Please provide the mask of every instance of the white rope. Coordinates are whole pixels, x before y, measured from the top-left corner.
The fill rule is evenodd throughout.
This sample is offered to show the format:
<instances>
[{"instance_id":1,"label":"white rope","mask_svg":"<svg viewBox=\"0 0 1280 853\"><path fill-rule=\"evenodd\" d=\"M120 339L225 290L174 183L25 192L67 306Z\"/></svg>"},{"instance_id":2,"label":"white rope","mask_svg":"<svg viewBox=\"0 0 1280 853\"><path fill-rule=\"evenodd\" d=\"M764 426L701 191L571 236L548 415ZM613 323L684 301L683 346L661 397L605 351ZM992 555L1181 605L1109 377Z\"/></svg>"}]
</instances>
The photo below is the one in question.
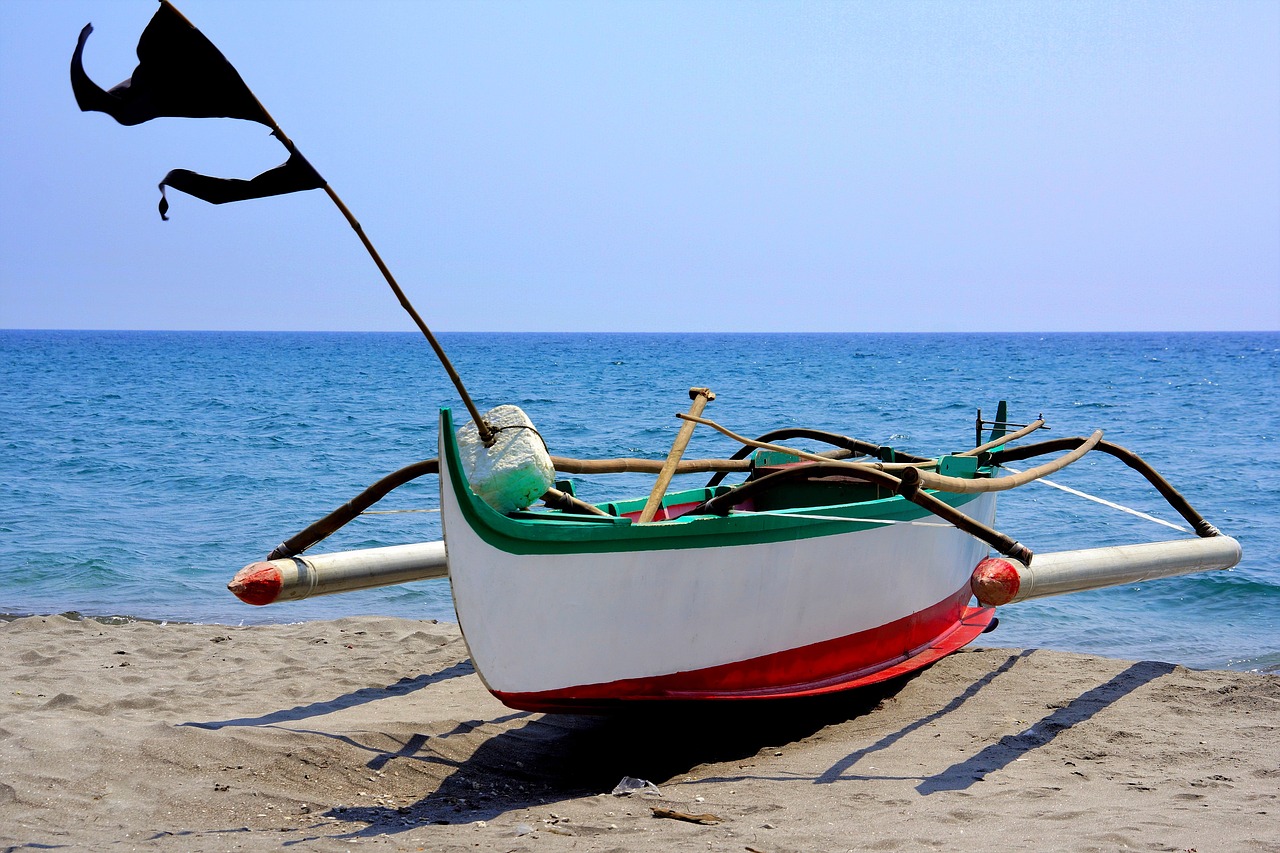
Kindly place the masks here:
<instances>
[{"instance_id":1,"label":"white rope","mask_svg":"<svg viewBox=\"0 0 1280 853\"><path fill-rule=\"evenodd\" d=\"M1035 481L1071 494L1124 512L1165 526L1184 533L1193 532L1184 527L1128 507L1091 495L1046 479L1042 478ZM1001 465L1012 473L1022 473L1017 470L1006 465Z\"/></svg>"},{"instance_id":2,"label":"white rope","mask_svg":"<svg viewBox=\"0 0 1280 853\"><path fill-rule=\"evenodd\" d=\"M787 518L795 518L828 521L833 521L887 525L903 524L908 525L934 527L952 527L950 523L893 520L886 519L860 518L796 513L785 511L746 511L734 510L732 514L737 515L763 515Z\"/></svg>"},{"instance_id":3,"label":"white rope","mask_svg":"<svg viewBox=\"0 0 1280 853\"><path fill-rule=\"evenodd\" d=\"M440 513L440 508L432 509L413 509L391 510L382 510L378 511L372 510L366 510L359 513L362 515L387 514L416 513Z\"/></svg>"}]
</instances>

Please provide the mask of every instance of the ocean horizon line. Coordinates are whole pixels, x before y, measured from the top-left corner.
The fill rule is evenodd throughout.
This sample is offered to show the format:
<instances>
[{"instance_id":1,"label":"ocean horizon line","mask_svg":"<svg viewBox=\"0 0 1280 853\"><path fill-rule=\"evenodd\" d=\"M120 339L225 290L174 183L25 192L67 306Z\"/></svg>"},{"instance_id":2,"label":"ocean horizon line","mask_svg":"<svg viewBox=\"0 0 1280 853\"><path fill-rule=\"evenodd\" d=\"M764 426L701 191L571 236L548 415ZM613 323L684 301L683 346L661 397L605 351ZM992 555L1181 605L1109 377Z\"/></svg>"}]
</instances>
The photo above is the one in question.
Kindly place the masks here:
<instances>
[{"instance_id":1,"label":"ocean horizon line","mask_svg":"<svg viewBox=\"0 0 1280 853\"><path fill-rule=\"evenodd\" d=\"M1058 335L1257 335L1280 334L1280 329L1213 329L1179 330L1156 329L1152 330L1019 330L917 331L814 331L672 330L656 331L600 330L578 331L548 330L434 330L436 334L460 336L469 335L566 335L579 336L602 335L652 336L675 335L740 336L956 336L979 335L1035 336ZM222 329L167 329L53 328L0 328L0 334L23 333L96 334L160 334L223 335L234 334L257 335L402 335L418 337L422 334L414 329L388 330L356 330L344 329L322 330Z\"/></svg>"}]
</instances>

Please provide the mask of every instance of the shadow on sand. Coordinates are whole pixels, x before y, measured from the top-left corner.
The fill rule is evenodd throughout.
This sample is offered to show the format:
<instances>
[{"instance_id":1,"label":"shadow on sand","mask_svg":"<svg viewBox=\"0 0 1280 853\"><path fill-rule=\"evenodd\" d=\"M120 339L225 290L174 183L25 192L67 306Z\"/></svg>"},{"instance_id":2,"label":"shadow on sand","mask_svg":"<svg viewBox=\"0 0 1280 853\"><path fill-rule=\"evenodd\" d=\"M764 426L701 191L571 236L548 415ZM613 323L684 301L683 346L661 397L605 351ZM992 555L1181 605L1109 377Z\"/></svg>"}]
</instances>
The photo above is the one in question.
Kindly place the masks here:
<instances>
[{"instance_id":1,"label":"shadow on sand","mask_svg":"<svg viewBox=\"0 0 1280 853\"><path fill-rule=\"evenodd\" d=\"M270 725L298 721L335 712L393 696L398 696L413 692L447 679L471 674L475 671L470 660L464 660L436 673L424 674L411 678L404 678L394 684L383 687L364 688L329 700L272 712L264 715L215 721L182 723L178 725L205 729L216 730L228 727L246 727Z\"/></svg>"},{"instance_id":2,"label":"shadow on sand","mask_svg":"<svg viewBox=\"0 0 1280 853\"><path fill-rule=\"evenodd\" d=\"M760 750L801 740L823 729L870 713L923 673L844 694L784 702L664 705L606 718L562 715L545 716L515 713L496 721L468 723L467 732L484 725L525 722L489 737L464 761L451 763L453 770L436 789L411 806L398 809L374 807L341 807L329 813L343 821L366 823L365 829L341 837L355 838L400 832L423 823L459 823L493 819L507 812L610 791L624 775L661 781L674 779L703 764L738 761L755 756ZM922 778L916 789L922 794L963 789L1049 741L1144 685L1174 670L1171 664L1140 661L1101 685L1086 691L1019 734L1007 736L933 776ZM818 784L860 778L848 772L861 758L892 745L921 727L943 719L1035 651L1029 650L1014 655L975 680L943 707L908 724L814 775L777 776L779 782ZM394 754L374 755L368 767L382 767L391 756L442 762L429 747L430 739L424 735ZM705 777L701 779L770 778L754 773L731 777Z\"/></svg>"},{"instance_id":3,"label":"shadow on sand","mask_svg":"<svg viewBox=\"0 0 1280 853\"><path fill-rule=\"evenodd\" d=\"M510 713L490 719L462 722L445 732L412 735L392 751L361 743L362 737L314 731L306 733L339 740L370 754L365 766L376 772L394 760L424 761L449 768L437 788L408 807L338 806L326 813L346 823L364 823L362 830L333 837L351 839L403 832L425 823L450 824L489 820L509 812L612 791L624 775L663 782L685 775L700 765L748 760L767 747L780 747L873 711L926 671L846 693L809 699L762 702L655 704L607 717ZM931 777L922 777L916 789L923 795L966 788L1094 715L1140 687L1174 670L1172 664L1140 662L1071 700L1020 733L1006 736ZM729 781L746 777L799 784L822 784L876 777L851 772L864 757L888 748L922 727L942 720L1033 653L1029 650L1015 654L973 681L948 702L814 774L703 776L700 781ZM474 672L465 660L437 673L418 676L384 688L367 688L330 700L255 717L182 724L200 728L278 725L421 689L444 680ZM447 759L436 745L455 736L477 737L484 739L462 760Z\"/></svg>"},{"instance_id":4,"label":"shadow on sand","mask_svg":"<svg viewBox=\"0 0 1280 853\"><path fill-rule=\"evenodd\" d=\"M390 758L407 758L451 765L452 771L433 791L409 807L337 807L327 814L344 821L366 823L364 830L341 837L363 837L401 832L423 823L463 823L492 819L508 812L611 791L624 776L663 781L684 775L699 765L748 759L767 747L780 746L811 736L822 729L869 713L906 685L912 676L844 694L780 702L749 702L657 704L607 717L513 713L499 720L465 723L466 733L487 725L515 724L485 739L463 762L444 762L430 743L458 732L414 737L402 750L374 754L367 765L373 769L384 766Z\"/></svg>"},{"instance_id":5,"label":"shadow on sand","mask_svg":"<svg viewBox=\"0 0 1280 853\"><path fill-rule=\"evenodd\" d=\"M962 790L985 778L988 774L1001 769L1031 751L1049 743L1061 733L1086 720L1135 690L1173 671L1176 665L1162 662L1145 661L1135 663L1105 683L1083 693L1067 704L1018 734L1005 736L995 743L987 746L973 756L921 781L916 789L925 796L939 791Z\"/></svg>"}]
</instances>

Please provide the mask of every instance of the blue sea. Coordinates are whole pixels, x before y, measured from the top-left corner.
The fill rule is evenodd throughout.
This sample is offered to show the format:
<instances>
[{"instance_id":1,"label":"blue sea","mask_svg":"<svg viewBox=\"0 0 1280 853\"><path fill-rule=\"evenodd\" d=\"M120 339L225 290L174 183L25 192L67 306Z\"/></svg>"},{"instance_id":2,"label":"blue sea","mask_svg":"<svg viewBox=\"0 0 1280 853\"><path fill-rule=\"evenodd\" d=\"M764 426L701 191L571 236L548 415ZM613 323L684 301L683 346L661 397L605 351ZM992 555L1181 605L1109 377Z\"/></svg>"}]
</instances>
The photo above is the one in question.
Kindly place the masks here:
<instances>
[{"instance_id":1,"label":"blue sea","mask_svg":"<svg viewBox=\"0 0 1280 853\"><path fill-rule=\"evenodd\" d=\"M998 400L1008 400L1011 420L1026 422L1043 413L1056 438L1097 430L1153 463L1210 521L1242 542L1245 558L1237 569L1018 604L1002 610L1000 627L981 642L1170 661L1194 667L1280 671L1280 332L1165 334L449 334L440 337L481 408L511 402L526 409L556 455L665 457L692 386L710 386L717 394L706 415L745 435L794 424L824 428L924 455L972 447L976 408L993 417ZM0 612L239 624L299 621L362 614L453 620L447 581L441 580L255 608L238 602L224 587L236 571L385 474L436 453L438 408L460 405L426 342L414 334L4 331L0 341ZM1001 495L997 527L1041 552L1170 538L1175 531L1038 484ZM427 477L395 492L367 514L316 548L319 552L440 538L435 477ZM1181 521L1143 480L1117 461L1099 454L1053 477L1060 483L1175 522ZM579 496L601 499L648 493L651 476L617 475L576 480ZM698 428L687 456L728 456L737 446L709 429ZM676 485L701 485L702 475Z\"/></svg>"}]
</instances>

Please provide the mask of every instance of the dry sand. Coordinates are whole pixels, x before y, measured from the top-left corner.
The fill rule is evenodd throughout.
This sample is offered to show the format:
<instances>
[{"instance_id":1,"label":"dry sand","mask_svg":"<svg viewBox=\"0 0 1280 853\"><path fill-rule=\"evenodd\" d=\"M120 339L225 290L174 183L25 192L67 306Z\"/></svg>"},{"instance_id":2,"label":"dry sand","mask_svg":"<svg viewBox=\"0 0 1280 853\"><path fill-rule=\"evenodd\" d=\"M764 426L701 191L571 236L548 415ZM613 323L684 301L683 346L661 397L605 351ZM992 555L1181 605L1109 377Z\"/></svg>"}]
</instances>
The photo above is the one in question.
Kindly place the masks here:
<instances>
[{"instance_id":1,"label":"dry sand","mask_svg":"<svg viewBox=\"0 0 1280 853\"><path fill-rule=\"evenodd\" d=\"M470 665L456 625L376 618L245 628L197 625L105 624L33 616L0 625L0 850L430 850L565 851L1122 850L1280 850L1280 678L1258 674L1195 671L1154 661L1138 663L1035 650L975 649L957 653L910 679L827 701L644 711L622 718L547 716L511 711L488 695ZM656 782L662 796L609 794L624 775ZM654 807L720 818L708 825L653 816Z\"/></svg>"}]
</instances>

